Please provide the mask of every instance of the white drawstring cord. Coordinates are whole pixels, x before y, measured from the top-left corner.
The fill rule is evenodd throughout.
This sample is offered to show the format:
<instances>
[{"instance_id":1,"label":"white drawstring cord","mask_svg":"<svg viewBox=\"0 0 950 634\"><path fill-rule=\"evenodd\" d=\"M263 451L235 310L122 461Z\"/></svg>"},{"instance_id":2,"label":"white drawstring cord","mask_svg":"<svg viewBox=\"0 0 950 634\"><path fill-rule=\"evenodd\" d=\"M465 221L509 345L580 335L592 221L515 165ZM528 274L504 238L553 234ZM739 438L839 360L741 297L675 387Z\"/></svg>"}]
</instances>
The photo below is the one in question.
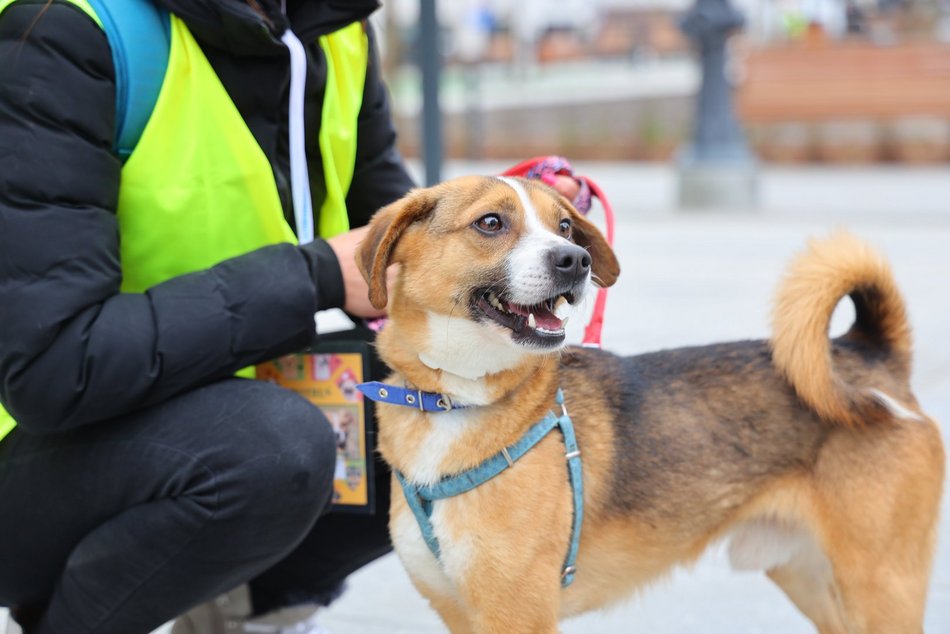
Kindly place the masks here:
<instances>
[{"instance_id":1,"label":"white drawstring cord","mask_svg":"<svg viewBox=\"0 0 950 634\"><path fill-rule=\"evenodd\" d=\"M306 55L303 45L293 32L288 27L280 38L290 52L291 76L289 98L289 145L292 197L298 242L303 245L314 240L314 232L311 195L305 145L304 114L304 106L306 75Z\"/></svg>"}]
</instances>

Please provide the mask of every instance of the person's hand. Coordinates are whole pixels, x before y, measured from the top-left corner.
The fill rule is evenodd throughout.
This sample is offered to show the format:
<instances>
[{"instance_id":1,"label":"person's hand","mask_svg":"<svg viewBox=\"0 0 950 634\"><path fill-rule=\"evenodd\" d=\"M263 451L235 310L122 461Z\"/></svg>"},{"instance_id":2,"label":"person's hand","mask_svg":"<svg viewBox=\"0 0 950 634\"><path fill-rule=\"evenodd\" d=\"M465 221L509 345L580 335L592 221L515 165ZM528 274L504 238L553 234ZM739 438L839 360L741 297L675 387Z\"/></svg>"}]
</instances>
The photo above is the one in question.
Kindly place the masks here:
<instances>
[{"instance_id":1,"label":"person's hand","mask_svg":"<svg viewBox=\"0 0 950 634\"><path fill-rule=\"evenodd\" d=\"M507 170L501 174L508 176L518 176L539 180L551 187L573 204L580 213L585 214L590 210L591 194L586 179L576 177L570 164L564 157L553 155L549 156L541 156L526 160Z\"/></svg>"},{"instance_id":2,"label":"person's hand","mask_svg":"<svg viewBox=\"0 0 950 634\"><path fill-rule=\"evenodd\" d=\"M357 267L355 259L356 248L368 233L368 228L364 226L330 238L327 242L338 258L342 274L345 292L344 311L354 316L364 318L377 318L386 315L385 311L374 308L371 304L368 297L368 286ZM388 283L391 285L396 270L391 266L388 272Z\"/></svg>"},{"instance_id":3,"label":"person's hand","mask_svg":"<svg viewBox=\"0 0 950 634\"><path fill-rule=\"evenodd\" d=\"M578 181L571 176L559 174L554 176L554 182L552 186L559 193L570 201L574 201L580 190L580 185Z\"/></svg>"}]
</instances>

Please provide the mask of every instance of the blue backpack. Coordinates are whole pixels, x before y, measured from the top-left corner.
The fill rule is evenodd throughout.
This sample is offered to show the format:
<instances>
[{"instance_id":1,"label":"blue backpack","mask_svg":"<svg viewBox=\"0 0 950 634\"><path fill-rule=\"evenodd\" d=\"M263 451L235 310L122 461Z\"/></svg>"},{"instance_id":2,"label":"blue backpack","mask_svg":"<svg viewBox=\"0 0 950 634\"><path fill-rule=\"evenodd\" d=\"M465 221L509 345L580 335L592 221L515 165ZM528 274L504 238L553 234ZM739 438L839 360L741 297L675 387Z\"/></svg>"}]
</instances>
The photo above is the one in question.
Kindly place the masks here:
<instances>
[{"instance_id":1,"label":"blue backpack","mask_svg":"<svg viewBox=\"0 0 950 634\"><path fill-rule=\"evenodd\" d=\"M124 162L133 151L155 106L166 72L170 47L170 16L164 8L157 6L153 0L87 0L100 18L110 46L115 70L116 88L116 116L113 152Z\"/></svg>"}]
</instances>

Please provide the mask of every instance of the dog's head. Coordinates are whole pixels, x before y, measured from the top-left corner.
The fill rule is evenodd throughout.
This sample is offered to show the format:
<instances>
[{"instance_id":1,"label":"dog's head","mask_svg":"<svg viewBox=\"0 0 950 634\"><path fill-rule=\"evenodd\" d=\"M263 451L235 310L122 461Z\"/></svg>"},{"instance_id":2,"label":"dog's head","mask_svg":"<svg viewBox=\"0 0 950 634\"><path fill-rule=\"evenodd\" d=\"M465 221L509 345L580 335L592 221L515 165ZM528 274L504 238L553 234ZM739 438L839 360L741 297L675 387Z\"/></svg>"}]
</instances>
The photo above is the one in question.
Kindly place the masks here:
<instances>
[{"instance_id":1,"label":"dog's head","mask_svg":"<svg viewBox=\"0 0 950 634\"><path fill-rule=\"evenodd\" d=\"M401 265L389 310L394 319L410 310L421 311L431 320L437 318L467 321L466 332L478 332L479 341L502 342L521 351L547 351L561 347L565 341L564 319L592 285L611 286L620 272L617 259L597 228L552 189L540 183L516 178L466 177L414 192L376 213L357 255L358 266L369 284L371 301L378 309L387 305L386 270L393 262Z\"/></svg>"}]
</instances>

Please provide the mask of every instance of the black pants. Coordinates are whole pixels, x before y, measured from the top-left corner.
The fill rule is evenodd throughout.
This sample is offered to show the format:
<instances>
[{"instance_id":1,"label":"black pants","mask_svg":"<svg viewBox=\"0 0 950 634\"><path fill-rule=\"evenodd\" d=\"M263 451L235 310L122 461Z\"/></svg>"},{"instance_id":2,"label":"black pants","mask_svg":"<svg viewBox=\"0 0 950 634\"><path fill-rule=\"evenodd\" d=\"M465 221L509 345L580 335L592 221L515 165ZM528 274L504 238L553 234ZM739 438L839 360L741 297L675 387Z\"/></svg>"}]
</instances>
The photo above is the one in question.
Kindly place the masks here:
<instances>
[{"instance_id":1,"label":"black pants","mask_svg":"<svg viewBox=\"0 0 950 634\"><path fill-rule=\"evenodd\" d=\"M348 573L389 550L384 504L375 516L323 515L329 506L335 457L335 437L322 412L296 394L264 382L230 379L195 390L133 415L61 434L39 437L16 429L0 443L0 605L18 608L21 619L39 618L28 631L40 633L111 632L129 634L148 632L192 607L250 579L256 612L329 596Z\"/></svg>"}]
</instances>

